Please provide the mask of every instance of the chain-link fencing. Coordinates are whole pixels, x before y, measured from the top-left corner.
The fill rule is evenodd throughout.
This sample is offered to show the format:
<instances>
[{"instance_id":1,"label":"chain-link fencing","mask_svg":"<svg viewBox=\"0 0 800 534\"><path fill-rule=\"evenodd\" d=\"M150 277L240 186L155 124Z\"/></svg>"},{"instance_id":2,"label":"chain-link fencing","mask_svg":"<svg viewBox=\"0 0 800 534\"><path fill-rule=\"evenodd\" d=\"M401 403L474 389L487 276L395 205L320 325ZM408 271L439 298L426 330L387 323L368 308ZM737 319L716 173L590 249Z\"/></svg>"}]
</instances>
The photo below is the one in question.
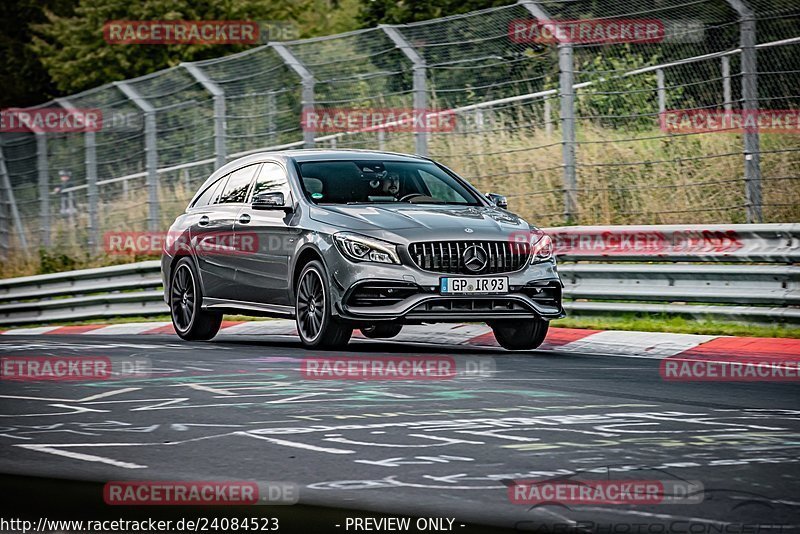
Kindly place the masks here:
<instances>
[{"instance_id":1,"label":"chain-link fencing","mask_svg":"<svg viewBox=\"0 0 800 534\"><path fill-rule=\"evenodd\" d=\"M538 225L793 222L800 214L800 4L794 0L523 0L516 4L406 25L382 26L328 37L273 43L230 56L178 66L135 79L118 82L46 103L38 109L98 109L104 120L98 131L59 133L36 128L0 135L0 252L3 256L39 249L79 248L93 254L100 252L106 231L164 230L202 182L219 165L248 153L289 148L364 148L416 153L434 157L484 190L507 195L510 208ZM447 129L390 121L370 127L336 126L312 127L308 119L361 113L387 117L400 110L415 110L430 118L450 117ZM757 116L757 128L746 120Z\"/></svg>"}]
</instances>

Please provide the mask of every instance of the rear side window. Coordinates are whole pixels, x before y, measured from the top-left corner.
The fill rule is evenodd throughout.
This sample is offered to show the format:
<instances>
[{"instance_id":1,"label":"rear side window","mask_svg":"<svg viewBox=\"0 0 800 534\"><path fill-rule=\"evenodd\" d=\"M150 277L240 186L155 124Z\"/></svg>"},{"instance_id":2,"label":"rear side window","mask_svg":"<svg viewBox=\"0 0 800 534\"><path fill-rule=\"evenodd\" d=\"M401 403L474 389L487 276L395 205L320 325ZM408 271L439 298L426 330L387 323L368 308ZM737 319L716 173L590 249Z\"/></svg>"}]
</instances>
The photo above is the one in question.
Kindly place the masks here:
<instances>
[{"instance_id":1,"label":"rear side window","mask_svg":"<svg viewBox=\"0 0 800 534\"><path fill-rule=\"evenodd\" d=\"M244 203L247 197L249 187L258 165L247 166L237 170L231 174L225 187L219 199L218 203Z\"/></svg>"},{"instance_id":2,"label":"rear side window","mask_svg":"<svg viewBox=\"0 0 800 534\"><path fill-rule=\"evenodd\" d=\"M213 200L216 196L216 194L220 188L222 183L224 183L224 177L217 180L212 184L208 187L205 190L197 199L191 207L195 208L200 207L206 206L214 203Z\"/></svg>"}]
</instances>

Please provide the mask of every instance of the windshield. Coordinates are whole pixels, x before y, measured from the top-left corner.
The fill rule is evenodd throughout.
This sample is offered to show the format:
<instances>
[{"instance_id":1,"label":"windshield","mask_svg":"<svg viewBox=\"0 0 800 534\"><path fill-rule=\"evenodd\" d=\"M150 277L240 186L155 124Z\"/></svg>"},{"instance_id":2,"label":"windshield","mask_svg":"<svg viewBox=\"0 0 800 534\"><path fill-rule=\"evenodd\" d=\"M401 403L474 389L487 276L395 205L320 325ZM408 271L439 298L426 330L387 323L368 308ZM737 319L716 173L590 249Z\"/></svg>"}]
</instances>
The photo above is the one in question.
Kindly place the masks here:
<instances>
[{"instance_id":1,"label":"windshield","mask_svg":"<svg viewBox=\"0 0 800 534\"><path fill-rule=\"evenodd\" d=\"M427 162L398 162L374 160L366 161L318 161L299 164L301 178L306 195L313 203L328 204L395 203L400 202L419 204L449 204L477 206L482 204L476 196L456 179L434 164Z\"/></svg>"}]
</instances>

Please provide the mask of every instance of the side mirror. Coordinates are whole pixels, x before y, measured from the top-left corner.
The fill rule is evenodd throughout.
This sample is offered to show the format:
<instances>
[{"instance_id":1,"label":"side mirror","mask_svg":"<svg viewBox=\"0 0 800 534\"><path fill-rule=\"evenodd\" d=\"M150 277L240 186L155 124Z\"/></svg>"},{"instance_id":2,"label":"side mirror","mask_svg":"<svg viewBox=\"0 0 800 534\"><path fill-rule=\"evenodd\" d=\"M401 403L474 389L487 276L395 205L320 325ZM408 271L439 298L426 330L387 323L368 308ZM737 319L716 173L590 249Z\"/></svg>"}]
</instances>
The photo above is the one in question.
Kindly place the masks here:
<instances>
[{"instance_id":1,"label":"side mirror","mask_svg":"<svg viewBox=\"0 0 800 534\"><path fill-rule=\"evenodd\" d=\"M488 200L498 207L503 209L507 209L508 205L507 199L505 196L494 193L487 193L486 196Z\"/></svg>"},{"instance_id":2,"label":"side mirror","mask_svg":"<svg viewBox=\"0 0 800 534\"><path fill-rule=\"evenodd\" d=\"M284 194L280 192L269 192L265 193L261 193L254 196L252 200L251 207L256 210L282 210L286 212L292 212L293 210L291 206L286 206Z\"/></svg>"}]
</instances>

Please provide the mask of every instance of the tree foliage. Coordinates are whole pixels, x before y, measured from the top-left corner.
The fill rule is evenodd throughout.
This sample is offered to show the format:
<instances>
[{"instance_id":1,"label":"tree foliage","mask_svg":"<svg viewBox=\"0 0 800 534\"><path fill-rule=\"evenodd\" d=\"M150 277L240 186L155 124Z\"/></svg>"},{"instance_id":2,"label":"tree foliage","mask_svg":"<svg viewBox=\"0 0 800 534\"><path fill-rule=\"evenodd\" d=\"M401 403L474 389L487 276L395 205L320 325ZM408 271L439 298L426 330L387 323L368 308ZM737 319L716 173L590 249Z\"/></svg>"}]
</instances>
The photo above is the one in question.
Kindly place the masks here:
<instances>
[{"instance_id":1,"label":"tree foliage","mask_svg":"<svg viewBox=\"0 0 800 534\"><path fill-rule=\"evenodd\" d=\"M54 94L55 88L47 71L41 63L34 50L28 47L32 37L30 24L46 22L45 10L61 16L70 15L78 0L4 0L0 16L0 84L0 109L12 106L24 107L42 102Z\"/></svg>"},{"instance_id":2,"label":"tree foliage","mask_svg":"<svg viewBox=\"0 0 800 534\"><path fill-rule=\"evenodd\" d=\"M371 27L381 24L398 24L414 22L464 13L481 9L510 4L509 0L441 0L431 1L409 0L363 0L359 15L360 27Z\"/></svg>"},{"instance_id":3,"label":"tree foliage","mask_svg":"<svg viewBox=\"0 0 800 534\"><path fill-rule=\"evenodd\" d=\"M56 88L63 93L72 93L107 83L146 74L184 62L223 56L249 48L255 45L215 45L195 44L173 45L135 45L109 44L104 40L103 26L109 20L230 20L279 21L295 23L300 38L352 30L356 23L357 0L150 0L142 3L125 0L80 0L73 13L65 15L49 9L44 11L47 20L31 25L34 32L30 50L37 55Z\"/></svg>"}]
</instances>

